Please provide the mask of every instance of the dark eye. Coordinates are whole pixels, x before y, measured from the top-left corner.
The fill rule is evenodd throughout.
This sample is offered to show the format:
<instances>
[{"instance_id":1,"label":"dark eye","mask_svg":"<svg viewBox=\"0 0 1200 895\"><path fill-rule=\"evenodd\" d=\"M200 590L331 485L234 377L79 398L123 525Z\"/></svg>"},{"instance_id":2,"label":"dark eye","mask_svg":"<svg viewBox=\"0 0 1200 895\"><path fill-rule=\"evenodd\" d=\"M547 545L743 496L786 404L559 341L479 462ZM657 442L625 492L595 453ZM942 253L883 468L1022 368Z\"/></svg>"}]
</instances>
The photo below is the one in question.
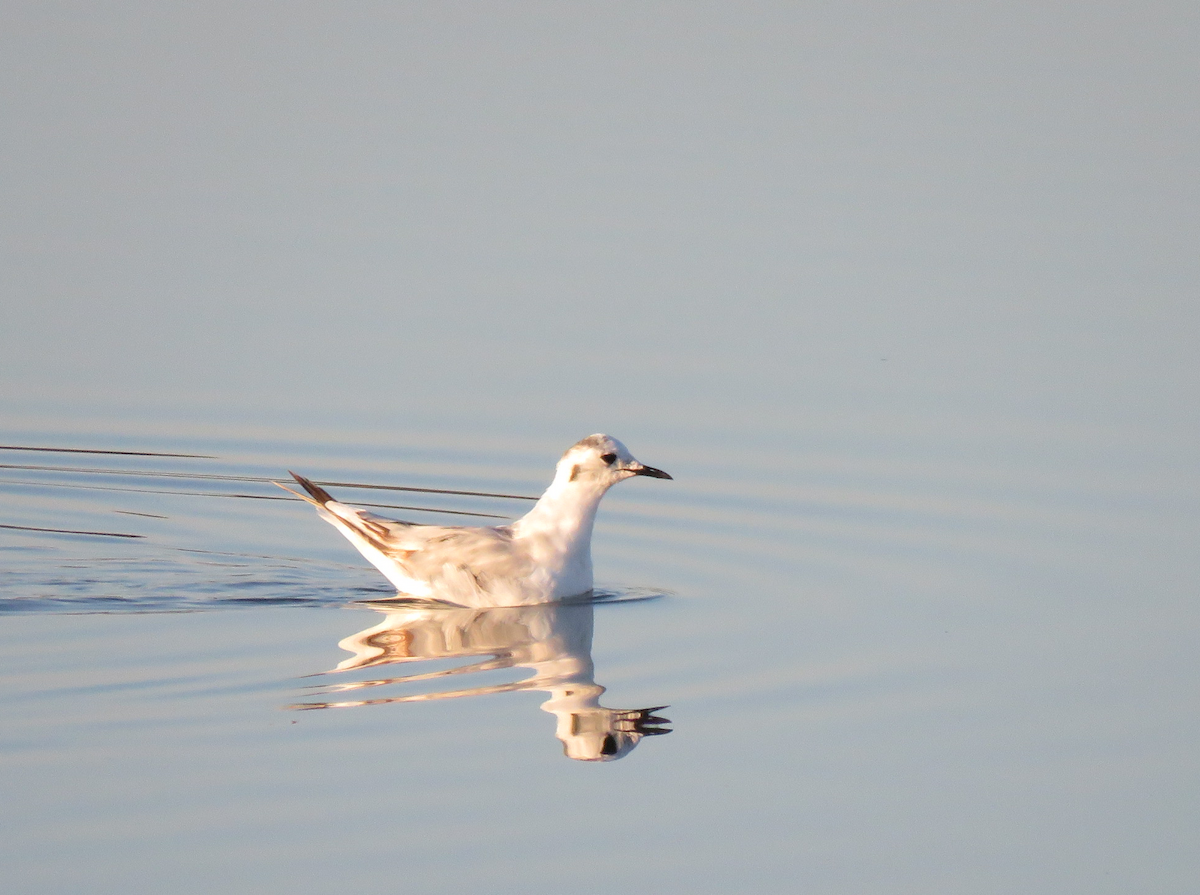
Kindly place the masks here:
<instances>
[{"instance_id":1,"label":"dark eye","mask_svg":"<svg viewBox=\"0 0 1200 895\"><path fill-rule=\"evenodd\" d=\"M616 460L617 454L609 452L601 455L601 459L605 464L610 465Z\"/></svg>"}]
</instances>

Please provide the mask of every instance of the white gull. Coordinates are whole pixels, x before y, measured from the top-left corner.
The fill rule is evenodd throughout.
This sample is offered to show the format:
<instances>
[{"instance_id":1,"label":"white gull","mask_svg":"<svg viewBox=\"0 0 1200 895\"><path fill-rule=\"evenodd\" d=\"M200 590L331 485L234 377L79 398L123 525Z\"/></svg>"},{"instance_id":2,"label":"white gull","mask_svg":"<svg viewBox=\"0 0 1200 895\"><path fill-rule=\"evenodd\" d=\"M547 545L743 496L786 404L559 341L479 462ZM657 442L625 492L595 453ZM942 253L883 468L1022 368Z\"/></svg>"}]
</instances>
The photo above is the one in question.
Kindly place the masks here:
<instances>
[{"instance_id":1,"label":"white gull","mask_svg":"<svg viewBox=\"0 0 1200 895\"><path fill-rule=\"evenodd\" d=\"M512 524L496 527L457 527L413 524L389 519L344 505L307 478L291 473L310 496L286 489L317 507L321 517L335 526L403 595L477 607L530 605L585 595L593 589L591 541L594 520L601 499L613 484L637 475L671 479L667 472L639 463L621 442L606 435L594 434L571 446L557 463L555 478L530 512Z\"/></svg>"}]
</instances>

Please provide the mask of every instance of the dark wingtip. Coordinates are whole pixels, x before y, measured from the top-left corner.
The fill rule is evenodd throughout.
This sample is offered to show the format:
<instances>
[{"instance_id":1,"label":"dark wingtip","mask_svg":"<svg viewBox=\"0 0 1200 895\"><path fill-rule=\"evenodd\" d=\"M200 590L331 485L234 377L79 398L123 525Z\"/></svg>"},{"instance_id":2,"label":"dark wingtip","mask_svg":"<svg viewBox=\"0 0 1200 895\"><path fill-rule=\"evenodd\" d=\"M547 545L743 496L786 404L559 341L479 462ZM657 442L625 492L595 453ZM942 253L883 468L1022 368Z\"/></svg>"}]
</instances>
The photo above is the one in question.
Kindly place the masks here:
<instances>
[{"instance_id":1,"label":"dark wingtip","mask_svg":"<svg viewBox=\"0 0 1200 895\"><path fill-rule=\"evenodd\" d=\"M290 475L317 501L323 505L333 499L328 492L308 479L288 469Z\"/></svg>"}]
</instances>

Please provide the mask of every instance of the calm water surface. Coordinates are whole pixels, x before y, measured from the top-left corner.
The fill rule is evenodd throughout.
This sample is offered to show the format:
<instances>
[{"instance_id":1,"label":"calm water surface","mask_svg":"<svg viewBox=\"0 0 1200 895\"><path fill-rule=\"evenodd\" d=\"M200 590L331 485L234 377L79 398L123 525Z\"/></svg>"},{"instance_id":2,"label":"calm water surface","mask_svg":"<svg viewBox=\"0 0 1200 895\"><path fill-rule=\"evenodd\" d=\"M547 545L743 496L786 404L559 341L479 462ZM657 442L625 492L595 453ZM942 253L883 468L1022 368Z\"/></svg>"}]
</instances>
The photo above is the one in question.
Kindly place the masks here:
<instances>
[{"instance_id":1,"label":"calm water surface","mask_svg":"<svg viewBox=\"0 0 1200 895\"><path fill-rule=\"evenodd\" d=\"M520 3L196 4L4 4L0 72L0 889L19 893L562 892L1192 895L1200 855L1200 550L1200 194L1200 6L1175 2L553 4ZM387 584L313 509L269 484L295 469L386 515L433 522L494 522L523 514L567 445L600 430L676 479L625 481L604 499L593 542L599 600L578 605L480 614L382 604Z\"/></svg>"},{"instance_id":2,"label":"calm water surface","mask_svg":"<svg viewBox=\"0 0 1200 895\"><path fill-rule=\"evenodd\" d=\"M595 539L599 604L482 612L370 604L390 595L384 580L307 507L263 481L297 467L321 480L534 495L545 481L561 446L502 439L479 451L469 440L383 443L366 431L323 442L282 431L273 438L121 436L58 423L8 430L12 445L164 451L207 455L183 458L3 450L0 591L6 861L33 891L162 889L189 878L197 891L247 891L285 885L307 892L396 882L438 892L490 886L500 877L530 891L602 891L649 872L669 891L729 891L749 881L772 891L871 889L891 876L991 890L1123 891L1136 880L1172 891L1185 871L1177 859L1195 829L1194 503L1180 495L1178 471L1130 460L1138 452L1050 433L1001 445L1008 462L995 463L996 433L960 438L951 456L914 434L886 446L863 438L838 452L804 452L793 445L838 437L811 430L749 452L721 446L719 465L702 444L636 443L637 454L674 472L676 482L625 482L605 499ZM403 518L453 521L446 513L521 514L522 499L342 488Z\"/></svg>"}]
</instances>

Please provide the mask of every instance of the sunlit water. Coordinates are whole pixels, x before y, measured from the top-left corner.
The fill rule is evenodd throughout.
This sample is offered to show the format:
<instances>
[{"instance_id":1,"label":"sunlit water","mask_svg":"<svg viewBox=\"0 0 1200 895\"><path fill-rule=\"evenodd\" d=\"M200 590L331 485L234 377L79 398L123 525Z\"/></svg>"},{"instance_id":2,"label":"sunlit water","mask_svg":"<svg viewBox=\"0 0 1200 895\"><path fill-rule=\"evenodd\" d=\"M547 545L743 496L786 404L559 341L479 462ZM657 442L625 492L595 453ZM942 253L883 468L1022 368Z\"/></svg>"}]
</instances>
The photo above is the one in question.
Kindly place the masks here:
<instances>
[{"instance_id":1,"label":"sunlit water","mask_svg":"<svg viewBox=\"0 0 1200 895\"><path fill-rule=\"evenodd\" d=\"M1200 261L1196 191L1200 21L1195 3L805 4L344 3L293 4L5 3L0 42L0 889L5 893L620 893L1192 895L1200 872L1200 600ZM577 605L480 612L389 602L387 583L313 508L272 486L292 469L381 514L434 523L492 524L525 513L567 445L605 430L675 481L624 481L604 498L593 539L597 598Z\"/></svg>"},{"instance_id":2,"label":"sunlit water","mask_svg":"<svg viewBox=\"0 0 1200 895\"><path fill-rule=\"evenodd\" d=\"M245 891L287 885L309 892L378 884L397 875L428 892L480 888L511 872L533 890L603 890L651 867L671 891L733 891L747 879L776 892L802 877L815 890L871 889L895 869L909 879L1117 892L1156 869L1168 883L1182 871L1168 859L1195 829L1194 507L1168 454L1148 464L1140 445L1094 448L1082 437L961 436L949 456L941 439L845 440L842 451L799 448L847 436L811 429L768 446L707 456L694 443L630 445L677 480L623 482L602 505L594 546L599 603L482 612L390 603L387 582L307 506L269 484L291 467L325 481L428 488L426 492L332 488L404 519L474 523L521 514L546 481L562 444L532 450L525 442L378 444L371 438L168 438L150 433L131 440L59 424L9 431L9 446L174 451L203 458L3 450L0 595L6 847L33 891L167 889L181 874L206 881L195 891ZM440 494L439 489L506 493L513 498Z\"/></svg>"}]
</instances>

